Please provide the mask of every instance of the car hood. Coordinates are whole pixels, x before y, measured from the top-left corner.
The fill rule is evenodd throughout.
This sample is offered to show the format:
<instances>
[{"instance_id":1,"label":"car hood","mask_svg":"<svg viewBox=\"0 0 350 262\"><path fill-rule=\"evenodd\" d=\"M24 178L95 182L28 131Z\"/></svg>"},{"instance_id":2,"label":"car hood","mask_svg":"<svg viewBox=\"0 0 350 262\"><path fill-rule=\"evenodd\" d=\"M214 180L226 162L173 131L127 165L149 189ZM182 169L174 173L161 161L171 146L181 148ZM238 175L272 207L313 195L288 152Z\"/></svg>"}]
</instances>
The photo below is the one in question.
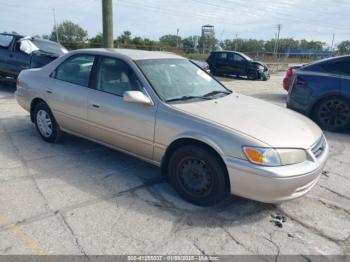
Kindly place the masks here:
<instances>
[{"instance_id":1,"label":"car hood","mask_svg":"<svg viewBox=\"0 0 350 262\"><path fill-rule=\"evenodd\" d=\"M285 108L280 107L264 101L236 93L235 93L216 99L211 100L170 104L175 108L193 116L198 117L217 124L227 128L244 134L254 138L272 147L301 148L308 149L321 137L322 133L321 129L311 120L300 114Z\"/></svg>"},{"instance_id":2,"label":"car hood","mask_svg":"<svg viewBox=\"0 0 350 262\"><path fill-rule=\"evenodd\" d=\"M267 65L265 63L258 61L252 61L251 63L256 65L260 65L264 67L266 69L268 69Z\"/></svg>"}]
</instances>

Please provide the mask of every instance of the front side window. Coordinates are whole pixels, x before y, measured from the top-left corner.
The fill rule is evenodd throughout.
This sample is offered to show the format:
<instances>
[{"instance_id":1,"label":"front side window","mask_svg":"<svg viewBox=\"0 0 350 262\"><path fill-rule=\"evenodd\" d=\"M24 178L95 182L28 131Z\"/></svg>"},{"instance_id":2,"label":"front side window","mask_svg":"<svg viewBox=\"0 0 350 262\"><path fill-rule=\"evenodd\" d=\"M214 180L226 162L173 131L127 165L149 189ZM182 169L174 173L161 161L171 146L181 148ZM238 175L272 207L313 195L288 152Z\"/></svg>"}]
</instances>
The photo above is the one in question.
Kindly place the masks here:
<instances>
[{"instance_id":1,"label":"front side window","mask_svg":"<svg viewBox=\"0 0 350 262\"><path fill-rule=\"evenodd\" d=\"M244 61L244 58L239 55L232 53L230 53L228 57L229 60L232 61L236 62L240 62Z\"/></svg>"},{"instance_id":2,"label":"front side window","mask_svg":"<svg viewBox=\"0 0 350 262\"><path fill-rule=\"evenodd\" d=\"M83 86L88 87L89 83L90 76L95 58L95 56L91 55L76 55L69 58L59 66L56 70L55 78L60 80L74 84Z\"/></svg>"},{"instance_id":3,"label":"front side window","mask_svg":"<svg viewBox=\"0 0 350 262\"><path fill-rule=\"evenodd\" d=\"M136 75L132 69L124 62L118 59L112 58L102 58L100 64L97 74L97 84L96 88L98 90L116 95L121 96L127 91L140 90L142 86Z\"/></svg>"},{"instance_id":4,"label":"front side window","mask_svg":"<svg viewBox=\"0 0 350 262\"><path fill-rule=\"evenodd\" d=\"M140 60L136 62L146 77L149 81L160 98L166 101L182 98L184 100L189 97L202 97L206 98L212 94L224 93L226 94L231 93L208 74L187 60L183 59L156 59L154 60Z\"/></svg>"}]
</instances>

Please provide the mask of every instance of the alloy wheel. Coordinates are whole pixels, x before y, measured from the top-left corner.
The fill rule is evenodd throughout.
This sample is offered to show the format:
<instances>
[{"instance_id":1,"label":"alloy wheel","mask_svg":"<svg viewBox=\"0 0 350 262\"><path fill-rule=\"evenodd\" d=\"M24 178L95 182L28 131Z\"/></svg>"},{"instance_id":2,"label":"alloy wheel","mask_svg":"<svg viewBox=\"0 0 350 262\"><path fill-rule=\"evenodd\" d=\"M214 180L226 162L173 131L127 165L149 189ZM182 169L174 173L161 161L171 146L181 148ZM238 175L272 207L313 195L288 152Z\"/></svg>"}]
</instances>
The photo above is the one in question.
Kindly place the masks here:
<instances>
[{"instance_id":1,"label":"alloy wheel","mask_svg":"<svg viewBox=\"0 0 350 262\"><path fill-rule=\"evenodd\" d=\"M350 105L345 101L341 99L333 98L335 99L330 99L322 103L319 108L318 113L318 117L319 121L322 126L334 129L337 129L342 128L349 124L350 120Z\"/></svg>"},{"instance_id":2,"label":"alloy wheel","mask_svg":"<svg viewBox=\"0 0 350 262\"><path fill-rule=\"evenodd\" d=\"M38 128L41 134L42 135L47 138L51 136L53 131L52 121L48 113L42 109L37 112L36 119Z\"/></svg>"}]
</instances>

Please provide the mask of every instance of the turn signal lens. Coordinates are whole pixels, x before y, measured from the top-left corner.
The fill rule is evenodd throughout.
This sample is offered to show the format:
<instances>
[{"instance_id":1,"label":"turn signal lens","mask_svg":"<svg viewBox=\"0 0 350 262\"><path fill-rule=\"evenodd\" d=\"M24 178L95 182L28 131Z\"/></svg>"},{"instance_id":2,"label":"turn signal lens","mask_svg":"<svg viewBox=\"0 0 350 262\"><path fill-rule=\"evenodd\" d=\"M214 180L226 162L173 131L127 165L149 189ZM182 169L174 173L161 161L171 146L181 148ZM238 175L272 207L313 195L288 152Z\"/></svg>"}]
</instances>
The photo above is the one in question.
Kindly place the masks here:
<instances>
[{"instance_id":1,"label":"turn signal lens","mask_svg":"<svg viewBox=\"0 0 350 262\"><path fill-rule=\"evenodd\" d=\"M248 156L251 161L260 163L264 163L264 156L257 150L250 148L246 148L245 151L246 155Z\"/></svg>"},{"instance_id":2,"label":"turn signal lens","mask_svg":"<svg viewBox=\"0 0 350 262\"><path fill-rule=\"evenodd\" d=\"M256 164L270 166L278 166L282 165L279 155L277 151L271 148L267 148L249 147L244 147L243 149L249 161Z\"/></svg>"}]
</instances>

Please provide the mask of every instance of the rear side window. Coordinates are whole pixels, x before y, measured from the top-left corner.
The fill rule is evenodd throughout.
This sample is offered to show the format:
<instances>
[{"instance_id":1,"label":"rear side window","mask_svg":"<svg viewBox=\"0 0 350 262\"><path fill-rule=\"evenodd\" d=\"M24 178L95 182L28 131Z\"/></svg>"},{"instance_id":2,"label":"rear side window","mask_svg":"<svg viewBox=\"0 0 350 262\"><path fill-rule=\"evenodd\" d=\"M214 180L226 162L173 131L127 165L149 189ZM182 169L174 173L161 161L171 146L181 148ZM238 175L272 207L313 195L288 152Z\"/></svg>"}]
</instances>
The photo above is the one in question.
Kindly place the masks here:
<instances>
[{"instance_id":1,"label":"rear side window","mask_svg":"<svg viewBox=\"0 0 350 262\"><path fill-rule=\"evenodd\" d=\"M0 47L7 48L8 48L11 43L13 39L13 36L7 35L0 35Z\"/></svg>"},{"instance_id":2,"label":"rear side window","mask_svg":"<svg viewBox=\"0 0 350 262\"><path fill-rule=\"evenodd\" d=\"M90 76L92 68L95 58L93 55L76 55L69 58L59 66L56 70L55 78L60 80L74 84L83 86L88 87L89 83Z\"/></svg>"},{"instance_id":3,"label":"rear side window","mask_svg":"<svg viewBox=\"0 0 350 262\"><path fill-rule=\"evenodd\" d=\"M347 60L335 61L328 62L321 65L321 66L325 71L334 73L339 74L343 74L350 75L350 59Z\"/></svg>"},{"instance_id":4,"label":"rear side window","mask_svg":"<svg viewBox=\"0 0 350 262\"><path fill-rule=\"evenodd\" d=\"M102 58L97 73L97 90L104 92L110 93L119 96L123 96L124 92L129 91L137 90L141 90L141 83L134 72L129 65L122 61L118 59L105 57L106 58Z\"/></svg>"}]
</instances>

